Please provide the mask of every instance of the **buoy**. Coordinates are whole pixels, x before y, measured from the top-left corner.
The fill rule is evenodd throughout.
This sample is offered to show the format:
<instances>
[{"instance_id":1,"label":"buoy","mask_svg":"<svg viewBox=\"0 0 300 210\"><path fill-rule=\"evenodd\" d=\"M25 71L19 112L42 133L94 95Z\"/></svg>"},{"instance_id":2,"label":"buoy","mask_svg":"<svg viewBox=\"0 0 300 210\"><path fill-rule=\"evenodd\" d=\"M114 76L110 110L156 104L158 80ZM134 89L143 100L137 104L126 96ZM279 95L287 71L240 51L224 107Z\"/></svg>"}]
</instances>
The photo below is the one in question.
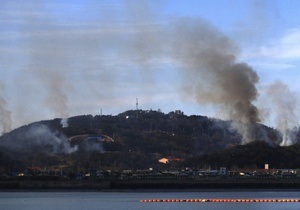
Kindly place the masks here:
<instances>
[{"instance_id":1,"label":"buoy","mask_svg":"<svg viewBox=\"0 0 300 210\"><path fill-rule=\"evenodd\" d=\"M143 203L163 202L203 202L201 203L208 202L233 202L241 202L245 203L256 202L278 202L282 203L287 202L300 202L300 199L233 199L235 198L227 199L207 199L203 198L195 199L182 199L176 198L178 199L143 199L139 201Z\"/></svg>"}]
</instances>

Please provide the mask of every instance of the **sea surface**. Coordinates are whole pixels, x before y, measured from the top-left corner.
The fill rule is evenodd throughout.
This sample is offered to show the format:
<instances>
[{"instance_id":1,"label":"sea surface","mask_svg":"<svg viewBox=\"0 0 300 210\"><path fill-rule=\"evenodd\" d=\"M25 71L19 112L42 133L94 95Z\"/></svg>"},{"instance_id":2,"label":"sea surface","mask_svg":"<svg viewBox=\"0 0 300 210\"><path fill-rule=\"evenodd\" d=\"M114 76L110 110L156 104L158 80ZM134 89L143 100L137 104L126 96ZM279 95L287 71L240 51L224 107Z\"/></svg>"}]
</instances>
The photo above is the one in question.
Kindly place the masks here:
<instances>
[{"instance_id":1,"label":"sea surface","mask_svg":"<svg viewBox=\"0 0 300 210\"><path fill-rule=\"evenodd\" d=\"M245 210L299 210L300 208L300 202L294 203L186 203L174 203L146 203L140 202L140 200L147 199L202 199L222 198L261 199L291 199L300 198L300 191L284 191L280 192L270 191L219 191L197 192L189 192L185 191L181 192L170 192L172 191L158 192L131 191L123 192L63 192L46 191L36 192L0 192L0 209L3 210L59 210L92 210L96 209L111 210L157 210L161 209L168 210L206 210L210 209L217 210L236 210L240 209Z\"/></svg>"}]
</instances>

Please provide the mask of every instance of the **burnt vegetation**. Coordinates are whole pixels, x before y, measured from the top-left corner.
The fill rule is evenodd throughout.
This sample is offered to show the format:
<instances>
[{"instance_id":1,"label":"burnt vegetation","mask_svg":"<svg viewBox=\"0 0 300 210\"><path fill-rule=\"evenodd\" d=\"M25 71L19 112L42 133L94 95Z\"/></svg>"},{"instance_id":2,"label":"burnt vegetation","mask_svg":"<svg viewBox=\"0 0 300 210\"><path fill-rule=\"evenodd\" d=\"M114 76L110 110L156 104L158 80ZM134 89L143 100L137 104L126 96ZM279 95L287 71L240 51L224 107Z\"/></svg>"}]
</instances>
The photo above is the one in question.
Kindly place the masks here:
<instances>
[{"instance_id":1,"label":"burnt vegetation","mask_svg":"<svg viewBox=\"0 0 300 210\"><path fill-rule=\"evenodd\" d=\"M19 128L9 133L3 135L0 139L0 164L2 174L11 171L21 171L29 167L54 168L74 173L96 170L121 170L128 169L132 170L149 168L149 167L161 169L166 168L177 168L190 167L194 168L217 167L262 168L265 163L277 168L298 168L300 163L300 144L287 147L279 147L280 135L276 130L259 124L259 131L256 135L257 140L245 145L240 145L242 136L231 128L231 122L196 115L186 116L180 111L171 112L167 114L157 111L130 110L115 116L96 116L88 115L72 117L68 120L69 127L62 127L59 119L36 122ZM158 163L158 159L165 158L173 158L181 161L173 161L167 164Z\"/></svg>"}]
</instances>

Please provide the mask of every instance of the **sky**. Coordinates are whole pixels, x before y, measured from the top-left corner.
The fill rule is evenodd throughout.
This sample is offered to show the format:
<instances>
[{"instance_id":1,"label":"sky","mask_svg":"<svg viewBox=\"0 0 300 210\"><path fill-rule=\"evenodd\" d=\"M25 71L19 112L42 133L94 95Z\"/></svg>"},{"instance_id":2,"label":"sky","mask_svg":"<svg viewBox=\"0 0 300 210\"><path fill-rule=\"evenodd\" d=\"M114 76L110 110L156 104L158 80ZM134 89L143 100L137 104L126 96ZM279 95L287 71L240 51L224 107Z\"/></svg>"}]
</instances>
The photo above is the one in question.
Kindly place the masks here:
<instances>
[{"instance_id":1,"label":"sky","mask_svg":"<svg viewBox=\"0 0 300 210\"><path fill-rule=\"evenodd\" d=\"M248 64L246 70L257 74L258 80L254 75L252 83L258 92L249 96L248 101L256 107L260 114L256 121L274 127L279 127L282 123L291 128L298 125L297 119L300 113L298 105L300 88L299 80L300 76L300 0L192 0L188 1L170 0L139 1L99 0L1 0L0 7L0 131L4 132L35 121L57 118L66 118L78 115L93 114L116 115L127 110L135 109L138 97L138 108L145 110L161 110L165 113L181 109L186 115L202 115L224 119L231 119L236 110L227 107L233 103L224 102L226 85L231 85L221 79L227 75L218 76L216 68L222 68L214 64L220 61L209 58L210 63L203 57L214 46L213 54L230 60L225 64L240 63ZM236 89L242 89L246 86L242 85ZM218 82L224 84L219 87Z\"/></svg>"}]
</instances>

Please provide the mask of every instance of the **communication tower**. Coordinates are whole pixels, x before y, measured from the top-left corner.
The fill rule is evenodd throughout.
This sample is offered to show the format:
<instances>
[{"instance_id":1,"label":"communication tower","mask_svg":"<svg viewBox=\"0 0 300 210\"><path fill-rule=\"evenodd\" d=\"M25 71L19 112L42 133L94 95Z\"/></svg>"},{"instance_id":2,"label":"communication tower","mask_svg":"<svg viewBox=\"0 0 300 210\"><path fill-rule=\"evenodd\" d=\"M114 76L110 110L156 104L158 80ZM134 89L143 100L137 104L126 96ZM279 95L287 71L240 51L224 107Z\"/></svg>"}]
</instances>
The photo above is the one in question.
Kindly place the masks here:
<instances>
[{"instance_id":1,"label":"communication tower","mask_svg":"<svg viewBox=\"0 0 300 210\"><path fill-rule=\"evenodd\" d=\"M138 98L136 98L136 118L138 118Z\"/></svg>"}]
</instances>

